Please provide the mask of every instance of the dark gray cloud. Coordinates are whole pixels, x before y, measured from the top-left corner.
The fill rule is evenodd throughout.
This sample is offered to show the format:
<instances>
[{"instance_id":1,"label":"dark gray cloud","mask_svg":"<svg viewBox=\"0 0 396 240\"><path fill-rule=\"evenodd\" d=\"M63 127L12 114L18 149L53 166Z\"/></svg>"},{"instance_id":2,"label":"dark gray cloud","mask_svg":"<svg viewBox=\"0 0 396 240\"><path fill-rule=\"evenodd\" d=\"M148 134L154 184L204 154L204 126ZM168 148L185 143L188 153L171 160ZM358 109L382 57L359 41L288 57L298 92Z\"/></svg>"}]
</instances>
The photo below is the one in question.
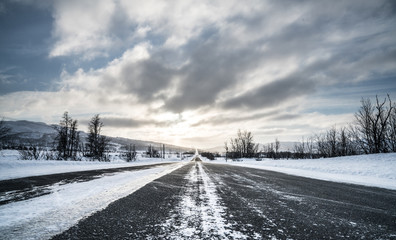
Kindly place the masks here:
<instances>
[{"instance_id":1,"label":"dark gray cloud","mask_svg":"<svg viewBox=\"0 0 396 240\"><path fill-rule=\"evenodd\" d=\"M162 90L167 87L175 73L174 70L167 68L163 64L159 63L154 60L146 60L124 68L121 76L124 80L125 86L125 91L131 91L135 93L144 101L152 99L154 94Z\"/></svg>"},{"instance_id":2,"label":"dark gray cloud","mask_svg":"<svg viewBox=\"0 0 396 240\"><path fill-rule=\"evenodd\" d=\"M295 114L286 113L278 115L277 115L269 119L272 120L278 121L289 120L295 120L301 117L301 114Z\"/></svg>"},{"instance_id":3,"label":"dark gray cloud","mask_svg":"<svg viewBox=\"0 0 396 240\"><path fill-rule=\"evenodd\" d=\"M0 95L14 92L23 91L43 91L48 90L53 82L53 79L59 76L61 65L59 61L50 61L47 59L48 43L51 36L52 18L49 8L44 7L45 3L35 3L28 1L2 1L3 10L0 14L0 27L1 31L0 44Z\"/></svg>"},{"instance_id":4,"label":"dark gray cloud","mask_svg":"<svg viewBox=\"0 0 396 240\"><path fill-rule=\"evenodd\" d=\"M269 111L271 112L259 113L244 116L236 115L236 114L229 116L225 116L221 115L208 119L202 120L194 124L192 124L192 127L194 127L208 124L213 126L225 124L235 123L247 121L252 120L258 120L269 117L279 114L279 111Z\"/></svg>"},{"instance_id":5,"label":"dark gray cloud","mask_svg":"<svg viewBox=\"0 0 396 240\"><path fill-rule=\"evenodd\" d=\"M104 125L115 128L133 128L140 127L148 125L152 125L156 124L156 121L138 120L126 118L108 118L108 117L103 119Z\"/></svg>"},{"instance_id":6,"label":"dark gray cloud","mask_svg":"<svg viewBox=\"0 0 396 240\"><path fill-rule=\"evenodd\" d=\"M228 109L263 109L276 106L296 98L311 95L315 90L325 86L364 79L373 72L387 73L395 70L390 66L394 61L395 43L392 37L396 37L396 31L389 28L388 22L395 20L393 4L387 2L379 3L365 2L356 6L356 2L338 2L334 3L305 1L298 4L291 4L287 1L281 1L271 5L271 14L264 14L258 5L258 10L247 15L240 14L226 18L227 26L215 24L204 26L199 35L189 38L185 45L177 48L162 48L167 33L153 29L147 36L132 41L148 40L153 46L148 59L123 64L119 75L105 75L102 79L102 88L111 90L115 94L136 96L139 102L148 104L158 100L164 100L163 111L181 112L211 106ZM298 69L287 77L279 78L266 75L261 86L241 95L236 88L240 85L250 84L249 74L275 63L279 63L274 72L282 72L288 69L287 63L298 64ZM118 9L123 13L113 17L110 22L113 29L112 34L123 47L122 39L129 38L132 34L128 30L135 32L138 27L142 27L125 19L126 13ZM219 96L226 90L231 90L232 95L225 99L223 94L220 102ZM174 86L175 95L167 96L165 90ZM222 117L207 122L223 122ZM240 35L233 34L233 28L240 31ZM176 77L179 81L177 85L171 85ZM241 121L236 118L228 121ZM105 102L107 96L102 96Z\"/></svg>"},{"instance_id":7,"label":"dark gray cloud","mask_svg":"<svg viewBox=\"0 0 396 240\"><path fill-rule=\"evenodd\" d=\"M189 47L192 49L187 49L190 63L182 68L180 72L183 81L177 90L178 95L170 99L166 103L165 108L175 112L180 112L184 110L213 104L221 91L232 86L242 79L247 72L257 66L257 61L260 57L260 52L251 47L244 47L232 50L222 47L225 43L223 38L219 34L214 34L208 39L200 39Z\"/></svg>"},{"instance_id":8,"label":"dark gray cloud","mask_svg":"<svg viewBox=\"0 0 396 240\"><path fill-rule=\"evenodd\" d=\"M284 102L313 92L315 88L318 83L314 81L297 76L290 76L290 77L275 81L273 81L258 88L248 92L240 96L232 98L222 104L223 107L227 109L238 108L252 108L259 109L263 108L274 107Z\"/></svg>"},{"instance_id":9,"label":"dark gray cloud","mask_svg":"<svg viewBox=\"0 0 396 240\"><path fill-rule=\"evenodd\" d=\"M106 75L103 77L102 86L105 88L114 89L123 94L133 94L137 96L139 101L143 103L148 103L159 98L163 98L165 96L158 96L158 93L168 87L173 77L177 75L176 71L167 67L154 59L149 59L130 63L129 63L122 66L120 75L114 76Z\"/></svg>"},{"instance_id":10,"label":"dark gray cloud","mask_svg":"<svg viewBox=\"0 0 396 240\"><path fill-rule=\"evenodd\" d=\"M111 118L109 117L105 117L102 119L104 124L106 127L119 128L137 128L147 126L165 127L171 125L172 123L173 122L167 121L147 120L140 120L129 118L123 118L115 117Z\"/></svg>"},{"instance_id":11,"label":"dark gray cloud","mask_svg":"<svg viewBox=\"0 0 396 240\"><path fill-rule=\"evenodd\" d=\"M382 68L376 64L368 67L366 58L381 59L381 62L392 63L393 55L383 51L379 51L377 40L381 40L381 29L376 30L376 21L381 20L383 29L389 27L386 22L396 18L388 8L389 3L379 4L364 3L355 8L356 3L325 3L321 4L310 2L301 4L308 9L306 14L277 30L270 36L264 35L259 37L248 46L238 45L238 40L229 38L230 35L213 31L208 35L203 35L193 41L185 50L191 62L180 71L183 80L178 90L178 95L166 101L165 108L175 112L180 112L187 109L193 109L214 104L222 91L246 80L247 74L275 60L280 61L294 58L300 65L298 71L283 79L264 79L269 83L240 96L228 100L219 106L229 109L234 108L264 108L278 105L297 97L311 95L317 88L332 84L348 81L355 81L370 74L372 69L377 71ZM244 27L249 34L268 28L271 16L257 14L249 17L235 17L230 20L236 24ZM384 38L382 48L394 48L394 42ZM235 48L223 48L230 42L236 42ZM386 36L395 35L395 32L386 34ZM362 23L368 23L367 30ZM300 5L293 8L297 11ZM351 34L350 38L343 36ZM266 50L260 50L264 45Z\"/></svg>"}]
</instances>

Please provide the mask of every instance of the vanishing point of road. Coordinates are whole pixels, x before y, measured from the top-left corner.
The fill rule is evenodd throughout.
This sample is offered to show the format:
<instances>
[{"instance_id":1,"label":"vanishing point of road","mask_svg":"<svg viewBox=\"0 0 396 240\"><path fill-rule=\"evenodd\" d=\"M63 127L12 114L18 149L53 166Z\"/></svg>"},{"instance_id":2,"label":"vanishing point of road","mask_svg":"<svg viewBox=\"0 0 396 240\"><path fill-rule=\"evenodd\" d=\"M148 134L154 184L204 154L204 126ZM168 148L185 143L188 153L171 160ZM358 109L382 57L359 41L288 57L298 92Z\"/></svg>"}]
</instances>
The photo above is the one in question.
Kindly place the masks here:
<instances>
[{"instance_id":1,"label":"vanishing point of road","mask_svg":"<svg viewBox=\"0 0 396 240\"><path fill-rule=\"evenodd\" d=\"M196 160L150 183L124 198L117 200L104 209L82 220L77 225L58 235L52 239L396 239L396 191L364 186L323 181L289 175L263 170L203 162Z\"/></svg>"}]
</instances>

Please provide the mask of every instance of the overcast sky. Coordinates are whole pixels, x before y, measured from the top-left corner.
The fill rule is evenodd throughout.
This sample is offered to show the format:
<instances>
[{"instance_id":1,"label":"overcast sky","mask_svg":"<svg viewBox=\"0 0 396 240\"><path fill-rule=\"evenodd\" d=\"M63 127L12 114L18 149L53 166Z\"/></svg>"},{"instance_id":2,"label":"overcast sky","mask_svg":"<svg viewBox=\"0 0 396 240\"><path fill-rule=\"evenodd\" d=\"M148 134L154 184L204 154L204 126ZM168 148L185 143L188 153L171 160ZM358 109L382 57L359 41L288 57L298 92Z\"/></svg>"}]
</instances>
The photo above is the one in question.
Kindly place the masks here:
<instances>
[{"instance_id":1,"label":"overcast sky","mask_svg":"<svg viewBox=\"0 0 396 240\"><path fill-rule=\"evenodd\" d=\"M198 147L220 146L240 128L252 131L257 142L271 142L277 137L282 141L293 141L322 131L334 125L341 126L353 121L353 114L359 109L361 97L385 97L388 92L396 102L396 2L375 0L343 1L238 1L228 0L218 1L184 0L166 1L152 0L132 1L128 0L100 1L69 0L65 1L16 0L0 2L0 115L17 120L28 120L57 123L65 110L80 123L79 130L87 130L86 121L95 114L100 114L105 124L104 131L109 135Z\"/></svg>"}]
</instances>

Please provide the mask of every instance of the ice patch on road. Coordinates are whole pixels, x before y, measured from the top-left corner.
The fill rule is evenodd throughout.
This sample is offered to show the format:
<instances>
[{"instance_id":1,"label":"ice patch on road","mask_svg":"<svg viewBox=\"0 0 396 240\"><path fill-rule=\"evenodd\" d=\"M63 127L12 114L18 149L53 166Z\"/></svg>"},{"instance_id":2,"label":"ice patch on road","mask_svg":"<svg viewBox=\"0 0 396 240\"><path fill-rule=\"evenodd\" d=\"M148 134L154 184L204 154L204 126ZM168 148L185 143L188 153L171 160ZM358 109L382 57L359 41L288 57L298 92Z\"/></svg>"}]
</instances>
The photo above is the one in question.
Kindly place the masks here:
<instances>
[{"instance_id":1,"label":"ice patch on road","mask_svg":"<svg viewBox=\"0 0 396 240\"><path fill-rule=\"evenodd\" d=\"M45 195L24 201L14 202L0 206L0 227L1 239L47 239L66 230L77 223L81 219L90 215L95 212L105 208L112 202L120 198L127 196L152 181L171 172L185 164L180 162L179 164L164 166L138 171L117 173L111 176L107 176L87 182L74 183L63 185L56 184L52 186L52 194Z\"/></svg>"},{"instance_id":2,"label":"ice patch on road","mask_svg":"<svg viewBox=\"0 0 396 240\"><path fill-rule=\"evenodd\" d=\"M187 177L188 182L181 201L172 214L172 217L165 222L161 227L168 229L172 232L166 234L169 239L208 239L212 238L219 239L224 239L232 237L234 239L247 239L248 237L242 233L232 229L233 225L227 222L224 217L226 210L222 204L215 185L203 168L201 163L197 162L191 169Z\"/></svg>"}]
</instances>

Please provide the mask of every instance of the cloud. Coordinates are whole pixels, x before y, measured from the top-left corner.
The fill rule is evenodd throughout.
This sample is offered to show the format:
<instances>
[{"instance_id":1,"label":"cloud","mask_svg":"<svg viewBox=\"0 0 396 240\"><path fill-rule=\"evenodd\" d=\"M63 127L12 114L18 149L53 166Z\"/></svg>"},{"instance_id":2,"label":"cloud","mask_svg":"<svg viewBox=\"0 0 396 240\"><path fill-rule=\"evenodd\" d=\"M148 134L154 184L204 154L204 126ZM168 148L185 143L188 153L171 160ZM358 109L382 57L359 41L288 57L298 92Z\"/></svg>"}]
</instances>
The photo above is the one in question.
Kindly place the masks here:
<instances>
[{"instance_id":1,"label":"cloud","mask_svg":"<svg viewBox=\"0 0 396 240\"><path fill-rule=\"evenodd\" d=\"M281 114L273 117L269 120L277 121L288 120L295 120L301 117L301 114L285 113L283 114Z\"/></svg>"},{"instance_id":2,"label":"cloud","mask_svg":"<svg viewBox=\"0 0 396 240\"><path fill-rule=\"evenodd\" d=\"M346 97L337 100L336 93L341 86L350 86L354 89L365 88L381 78L393 79L396 74L394 66L396 32L393 27L395 20L395 3L388 1L358 1L336 2L301 1L297 3L288 1L194 1L190 0L160 1L149 0L135 1L122 0L89 2L73 0L47 3L47 8L52 8L53 28L48 61L64 61L64 70L57 81L59 87L50 92L22 92L2 97L15 103L1 104L2 111L15 116L27 115L37 117L40 112L57 118L65 109L77 115L100 113L108 126L115 129L136 128L147 133L149 128L153 137L159 131L165 138L167 130L174 136L191 135L197 142L202 136L192 131L216 137L241 126L258 129L269 129L260 133L262 138L265 134L287 134L286 129L292 128L290 118L296 125L309 121L304 115L315 112L323 124L318 124L316 119L298 130L293 129L292 135L302 134L310 129L319 129L328 125L321 102L338 108ZM7 74L0 72L0 80L5 83L11 79ZM384 82L384 89L392 84L390 80ZM328 89L333 89L330 95L322 96ZM338 118L330 116L332 122Z\"/></svg>"},{"instance_id":3,"label":"cloud","mask_svg":"<svg viewBox=\"0 0 396 240\"><path fill-rule=\"evenodd\" d=\"M381 4L374 4L369 1L362 3L355 9L356 2L329 4L310 1L284 8L285 2L270 4L263 2L257 5L247 4L247 8L235 3L220 6L215 3L199 2L193 11L185 1L167 2L159 2L146 1L140 2L122 1L109 3L103 2L91 10L83 27L70 28L72 22L79 18L74 10L84 8L77 2L56 6L59 17L55 18L55 28L59 38L56 46L67 49L67 42L72 39L71 46L76 43L75 52L73 47L61 54L80 54L85 55L84 50L93 53L109 50L105 42L133 40L134 47L105 67L86 74L89 78L95 77L100 90L105 87L115 94L134 96L137 101L150 105L155 102L165 111L180 112L212 106L227 109L264 109L292 102L311 95L319 88L340 82L367 80L373 70L385 73L392 71L392 54L379 50L374 39L380 40L386 48L393 47L392 34L380 33L387 29L392 15L386 8L387 3ZM143 46L146 57L134 60L132 55ZM382 12L380 25L376 20L378 16L375 11ZM92 20L99 15L103 17L97 22ZM75 88L84 88L85 81ZM164 40L155 42L158 37ZM131 37L140 34L140 38Z\"/></svg>"},{"instance_id":4,"label":"cloud","mask_svg":"<svg viewBox=\"0 0 396 240\"><path fill-rule=\"evenodd\" d=\"M154 1L101 1L85 13L87 6L79 1L65 2L54 5L55 28L54 33L55 43L50 56L80 55L89 59L98 55L107 55L113 49L119 47L124 48L128 42L138 47L143 43L150 44L149 57L140 61L130 61L125 56L129 50L118 61L119 71L115 74L108 73L108 68L102 68L101 87L113 87L115 93L134 94L139 101L150 103L161 99L163 111L181 112L213 105L228 109L233 107L242 108L266 107L281 104L295 97L309 96L316 89L329 84L336 84L343 81L362 81L370 76L369 64L380 58L385 64L375 64L371 69L384 69L384 73L391 71L392 54L387 58L382 58L384 54L378 50L373 40L373 36L381 40L387 46L393 46L392 38L376 35L388 28L389 21L393 18L385 2L381 4L368 1L361 3L356 9L356 2L326 4L309 1L284 8L287 2L271 3L260 1L242 5L237 2L218 3L202 1L194 3L194 9L189 1L160 2ZM383 21L379 24L374 20L379 17ZM378 15L375 11L381 11L383 15Z\"/></svg>"},{"instance_id":5,"label":"cloud","mask_svg":"<svg viewBox=\"0 0 396 240\"><path fill-rule=\"evenodd\" d=\"M217 23L228 16L232 12L241 10L233 7L235 1L228 1L222 4L205 1L189 1L183 0L169 2L167 1L151 1L147 0L141 1L106 1L104 0L95 2L95 4L73 0L65 2L61 1L57 2L54 6L55 29L53 34L56 41L50 54L51 57L75 55L82 55L88 59L98 56L107 54L111 50L128 46L140 37L145 37L148 31L155 35L164 39L163 43L166 47L175 48L184 45L192 38L198 34L205 26Z\"/></svg>"},{"instance_id":6,"label":"cloud","mask_svg":"<svg viewBox=\"0 0 396 240\"><path fill-rule=\"evenodd\" d=\"M241 116L234 112L230 114L215 115L215 116L206 119L206 118L195 123L190 126L195 127L208 124L213 126L217 126L219 125L236 123L249 121L253 120L254 121L261 120L270 117L275 116L280 113L276 109L275 111L263 112L265 113L246 114L246 116Z\"/></svg>"},{"instance_id":7,"label":"cloud","mask_svg":"<svg viewBox=\"0 0 396 240\"><path fill-rule=\"evenodd\" d=\"M165 121L166 122L163 122L155 120L141 120L129 118L111 117L105 117L102 119L104 124L106 127L117 128L125 129L126 128L137 128L147 126L166 127L164 126L170 125L170 123Z\"/></svg>"},{"instance_id":8,"label":"cloud","mask_svg":"<svg viewBox=\"0 0 396 240\"><path fill-rule=\"evenodd\" d=\"M140 103L149 105L158 100L166 98L166 92L172 82L177 76L177 71L162 64L155 59L151 57L150 52L151 45L147 44L140 44L131 49L126 51L121 57L113 60L106 66L102 68L85 71L81 69L73 73L64 72L62 77L61 88L68 91L83 91L91 95L101 96L102 102L113 101L110 99L120 99L120 103L125 104L122 100L126 98L130 100L133 99L133 103Z\"/></svg>"},{"instance_id":9,"label":"cloud","mask_svg":"<svg viewBox=\"0 0 396 240\"><path fill-rule=\"evenodd\" d=\"M158 96L159 92L167 88L175 74L175 71L164 66L160 63L154 60L150 59L151 60L145 60L137 63L124 66L121 70L121 74L119 77L118 81L122 81L125 88L126 93L132 92L138 96L141 102L151 101Z\"/></svg>"},{"instance_id":10,"label":"cloud","mask_svg":"<svg viewBox=\"0 0 396 240\"><path fill-rule=\"evenodd\" d=\"M50 53L50 57L54 57L72 55L78 55L82 54L86 59L92 59L98 55L105 54L107 49L113 44L113 40L109 34L110 21L115 9L115 4L111 1L101 0L97 1L93 4L87 1L70 0L72 1L57 1L54 5L54 11L53 16L55 20L53 36L56 40L56 42Z\"/></svg>"},{"instance_id":11,"label":"cloud","mask_svg":"<svg viewBox=\"0 0 396 240\"><path fill-rule=\"evenodd\" d=\"M245 47L231 51L227 51L222 47L223 39L215 34L206 42L193 46L191 50L189 61L180 71L182 81L177 89L177 95L169 99L164 107L169 110L179 112L191 108L197 108L213 104L217 99L219 94L224 90L234 86L240 81L244 79L246 73L250 70L254 69L259 53L253 49Z\"/></svg>"},{"instance_id":12,"label":"cloud","mask_svg":"<svg viewBox=\"0 0 396 240\"><path fill-rule=\"evenodd\" d=\"M231 99L225 102L223 105L226 108L263 108L277 106L283 102L303 96L314 91L316 82L310 81L304 81L306 80L301 78L295 77L290 77L278 81L274 81L259 88L237 97Z\"/></svg>"}]
</instances>

